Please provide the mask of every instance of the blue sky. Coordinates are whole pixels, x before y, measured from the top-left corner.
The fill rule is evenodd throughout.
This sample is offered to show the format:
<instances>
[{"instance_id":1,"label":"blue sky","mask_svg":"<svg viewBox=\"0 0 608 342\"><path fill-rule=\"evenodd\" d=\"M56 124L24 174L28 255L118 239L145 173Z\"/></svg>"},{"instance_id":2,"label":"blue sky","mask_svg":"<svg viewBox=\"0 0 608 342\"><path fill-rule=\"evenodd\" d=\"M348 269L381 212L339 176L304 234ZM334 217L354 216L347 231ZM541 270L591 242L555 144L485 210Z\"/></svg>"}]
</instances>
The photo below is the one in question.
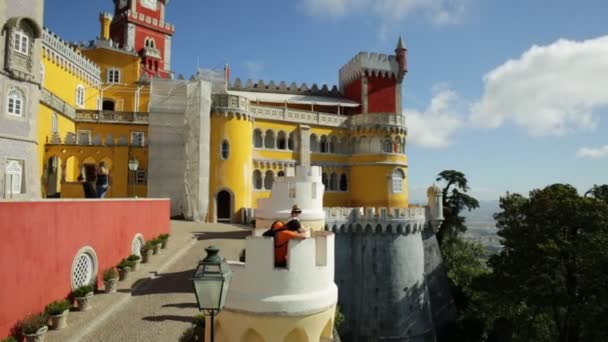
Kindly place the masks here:
<instances>
[{"instance_id":1,"label":"blue sky","mask_svg":"<svg viewBox=\"0 0 608 342\"><path fill-rule=\"evenodd\" d=\"M411 197L416 200L424 199L424 190L442 169L462 170L469 179L474 197L481 199L496 199L507 191L523 193L556 182L570 183L583 192L594 184L608 183L608 27L605 23L608 4L603 0L570 1L426 0L352 0L218 1L173 0L168 7L167 20L175 25L176 33L173 39L173 68L178 74L191 75L197 67L221 69L225 61L230 64L232 77L292 82L337 84L338 69L359 51L392 53L399 35L403 35L408 51L409 72L404 82L403 106L408 117L409 133L407 152L409 156L409 181ZM80 41L94 39L99 33L98 12L112 10L112 0L82 1L46 0L44 25L67 40Z\"/></svg>"}]
</instances>

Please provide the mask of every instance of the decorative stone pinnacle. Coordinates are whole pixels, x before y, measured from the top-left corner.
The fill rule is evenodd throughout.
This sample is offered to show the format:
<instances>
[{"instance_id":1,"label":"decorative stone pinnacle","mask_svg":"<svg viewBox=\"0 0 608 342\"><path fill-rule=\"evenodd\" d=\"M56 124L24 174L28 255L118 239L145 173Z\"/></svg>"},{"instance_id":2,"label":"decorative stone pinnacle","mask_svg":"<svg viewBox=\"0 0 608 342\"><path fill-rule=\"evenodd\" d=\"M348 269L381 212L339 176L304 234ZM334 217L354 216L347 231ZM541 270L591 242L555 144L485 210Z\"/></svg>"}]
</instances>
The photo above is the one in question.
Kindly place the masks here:
<instances>
[{"instance_id":1,"label":"decorative stone pinnacle","mask_svg":"<svg viewBox=\"0 0 608 342\"><path fill-rule=\"evenodd\" d=\"M400 35L398 41L397 45L396 50L404 50L406 49L402 38Z\"/></svg>"}]
</instances>

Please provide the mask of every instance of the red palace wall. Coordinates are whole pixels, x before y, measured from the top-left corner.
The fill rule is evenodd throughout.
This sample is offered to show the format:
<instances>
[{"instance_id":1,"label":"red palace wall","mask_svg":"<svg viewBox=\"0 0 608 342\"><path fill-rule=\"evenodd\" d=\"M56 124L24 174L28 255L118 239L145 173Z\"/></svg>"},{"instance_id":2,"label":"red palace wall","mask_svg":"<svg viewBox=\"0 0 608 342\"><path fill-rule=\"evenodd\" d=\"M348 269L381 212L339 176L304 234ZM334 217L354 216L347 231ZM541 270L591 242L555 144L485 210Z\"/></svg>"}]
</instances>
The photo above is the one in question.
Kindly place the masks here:
<instances>
[{"instance_id":1,"label":"red palace wall","mask_svg":"<svg viewBox=\"0 0 608 342\"><path fill-rule=\"evenodd\" d=\"M155 41L155 46L160 52L161 56L161 60L164 60L165 42L165 35L149 29L142 27L136 27L135 44L135 50L138 51L145 47L145 37L152 37Z\"/></svg>"},{"instance_id":2,"label":"red palace wall","mask_svg":"<svg viewBox=\"0 0 608 342\"><path fill-rule=\"evenodd\" d=\"M102 200L55 200L20 202L0 202L0 294L0 337L7 336L14 325L29 313L40 312L52 301L65 298L71 293L71 270L73 261L80 249L85 246L90 246L95 252L98 261L97 284L101 286L103 282L101 275L104 269L115 265L123 258L131 254L131 243L137 233L141 233L146 241L170 230L170 201L166 199L140 199L136 200L122 199L104 199Z\"/></svg>"},{"instance_id":3,"label":"red palace wall","mask_svg":"<svg viewBox=\"0 0 608 342\"><path fill-rule=\"evenodd\" d=\"M362 83L361 79L356 79L358 80L353 81L345 87L344 92L344 96L348 99L355 101L361 104L362 100L362 96L361 91L362 87Z\"/></svg>"},{"instance_id":4,"label":"red palace wall","mask_svg":"<svg viewBox=\"0 0 608 342\"><path fill-rule=\"evenodd\" d=\"M368 78L368 113L394 113L396 110L396 80L392 78L387 78L372 76Z\"/></svg>"}]
</instances>

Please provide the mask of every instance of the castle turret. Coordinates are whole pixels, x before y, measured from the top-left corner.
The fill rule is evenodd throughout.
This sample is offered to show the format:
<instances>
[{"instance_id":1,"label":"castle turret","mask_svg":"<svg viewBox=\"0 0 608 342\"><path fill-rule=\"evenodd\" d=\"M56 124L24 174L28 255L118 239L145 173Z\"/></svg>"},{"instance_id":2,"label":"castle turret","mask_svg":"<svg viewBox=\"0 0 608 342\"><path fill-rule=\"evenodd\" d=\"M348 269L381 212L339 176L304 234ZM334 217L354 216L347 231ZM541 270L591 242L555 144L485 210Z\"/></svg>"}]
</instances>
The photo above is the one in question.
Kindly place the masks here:
<instances>
[{"instance_id":1,"label":"castle turret","mask_svg":"<svg viewBox=\"0 0 608 342\"><path fill-rule=\"evenodd\" d=\"M407 72L407 55L406 57L407 50L403 42L402 37L399 37L399 38L395 52L399 70L398 78L401 81Z\"/></svg>"},{"instance_id":2,"label":"castle turret","mask_svg":"<svg viewBox=\"0 0 608 342\"><path fill-rule=\"evenodd\" d=\"M332 339L333 328L338 289L334 282L334 234L327 232L315 232L312 238L304 240L290 240L288 247L287 269L274 267L274 250L272 238L258 237L248 237L246 241L246 262L230 262L233 275L224 309L217 316L215 329L217 342L240 341L323 341Z\"/></svg>"},{"instance_id":3,"label":"castle turret","mask_svg":"<svg viewBox=\"0 0 608 342\"><path fill-rule=\"evenodd\" d=\"M430 210L429 220L434 232L437 232L441 224L444 219L443 214L443 203L442 196L443 198L443 193L441 188L434 184L428 188L427 193L429 212Z\"/></svg>"},{"instance_id":4,"label":"castle turret","mask_svg":"<svg viewBox=\"0 0 608 342\"><path fill-rule=\"evenodd\" d=\"M99 39L104 40L109 40L110 38L110 29L113 18L111 14L106 12L102 12L99 16L100 24L100 34Z\"/></svg>"}]
</instances>

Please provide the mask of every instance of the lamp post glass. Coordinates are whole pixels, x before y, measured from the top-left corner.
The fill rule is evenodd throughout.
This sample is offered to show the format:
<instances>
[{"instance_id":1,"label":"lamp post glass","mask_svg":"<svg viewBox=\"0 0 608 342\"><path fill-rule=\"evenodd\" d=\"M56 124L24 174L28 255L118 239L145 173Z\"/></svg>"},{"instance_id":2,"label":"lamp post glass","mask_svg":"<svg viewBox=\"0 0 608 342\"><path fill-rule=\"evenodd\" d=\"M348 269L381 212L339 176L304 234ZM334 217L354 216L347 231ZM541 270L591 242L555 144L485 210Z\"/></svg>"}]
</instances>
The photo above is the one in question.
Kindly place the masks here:
<instances>
[{"instance_id":1,"label":"lamp post glass","mask_svg":"<svg viewBox=\"0 0 608 342\"><path fill-rule=\"evenodd\" d=\"M135 195L134 194L134 183L136 182L135 171L137 171L137 170L139 166L139 160L134 157L132 157L128 162L128 168L131 172L131 196Z\"/></svg>"},{"instance_id":2,"label":"lamp post glass","mask_svg":"<svg viewBox=\"0 0 608 342\"><path fill-rule=\"evenodd\" d=\"M193 285L200 311L220 311L224 306L226 299L229 285L232 275L230 268L226 261L219 257L218 252L220 251L215 247L211 246L206 248L207 256L198 265L192 277Z\"/></svg>"}]
</instances>

